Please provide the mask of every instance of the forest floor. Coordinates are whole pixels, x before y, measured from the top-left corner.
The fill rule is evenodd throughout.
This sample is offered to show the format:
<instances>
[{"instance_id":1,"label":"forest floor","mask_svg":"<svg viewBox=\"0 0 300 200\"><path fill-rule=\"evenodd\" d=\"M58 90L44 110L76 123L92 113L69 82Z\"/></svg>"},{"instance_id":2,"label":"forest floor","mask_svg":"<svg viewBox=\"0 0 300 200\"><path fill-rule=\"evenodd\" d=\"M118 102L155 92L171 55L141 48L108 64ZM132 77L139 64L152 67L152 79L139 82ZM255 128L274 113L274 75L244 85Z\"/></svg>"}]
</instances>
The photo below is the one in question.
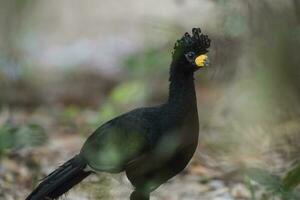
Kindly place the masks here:
<instances>
[{"instance_id":1,"label":"forest floor","mask_svg":"<svg viewBox=\"0 0 300 200\"><path fill-rule=\"evenodd\" d=\"M11 155L11 157L5 158L2 162L0 174L1 178L0 183L2 186L0 190L0 199L7 200L22 200L30 192L31 186L28 184L32 182L33 176L38 176L40 180L44 176L49 173L77 152L83 141L83 138L75 135L71 136L55 136L49 140L49 144L32 151L23 152L18 155ZM208 169L201 165L192 162L186 170L156 190L153 194L153 199L172 200L198 199L217 200L246 199L250 198L250 193L244 184L239 182L227 184L219 172L216 172L212 169ZM118 175L100 174L91 176L81 184L69 192L64 199L82 199L117 199L124 200L128 198L132 189L129 182L123 173ZM36 169L32 168L27 165L30 161L41 165ZM205 175L207 180L202 180Z\"/></svg>"}]
</instances>

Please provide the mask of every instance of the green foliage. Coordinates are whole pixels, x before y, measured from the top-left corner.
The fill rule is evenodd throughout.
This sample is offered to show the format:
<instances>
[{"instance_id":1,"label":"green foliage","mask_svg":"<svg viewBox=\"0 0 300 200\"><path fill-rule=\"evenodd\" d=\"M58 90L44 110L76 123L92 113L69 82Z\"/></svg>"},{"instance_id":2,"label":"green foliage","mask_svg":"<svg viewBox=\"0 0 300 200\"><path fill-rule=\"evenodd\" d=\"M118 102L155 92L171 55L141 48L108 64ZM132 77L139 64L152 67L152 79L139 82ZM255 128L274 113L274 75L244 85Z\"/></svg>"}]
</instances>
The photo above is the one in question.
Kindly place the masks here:
<instances>
[{"instance_id":1,"label":"green foliage","mask_svg":"<svg viewBox=\"0 0 300 200\"><path fill-rule=\"evenodd\" d=\"M8 124L4 125L5 126L0 127L0 155L7 151L16 150L22 149L28 147L37 146L43 144L46 140L46 136L44 130L41 126L34 124L29 124L18 127L14 127Z\"/></svg>"},{"instance_id":2,"label":"green foliage","mask_svg":"<svg viewBox=\"0 0 300 200\"><path fill-rule=\"evenodd\" d=\"M0 152L4 151L6 149L10 148L12 146L13 142L13 137L11 137L10 133L13 133L15 131L12 127L8 126L4 126L0 128Z\"/></svg>"},{"instance_id":3,"label":"green foliage","mask_svg":"<svg viewBox=\"0 0 300 200\"><path fill-rule=\"evenodd\" d=\"M273 193L276 193L283 190L280 177L277 176L270 173L266 170L265 170L258 168L252 168L248 170L248 176L253 180L259 184L263 186L269 191Z\"/></svg>"},{"instance_id":4,"label":"green foliage","mask_svg":"<svg viewBox=\"0 0 300 200\"><path fill-rule=\"evenodd\" d=\"M247 176L254 181L264 188L265 188L266 192L264 199L273 199L273 197L279 197L280 199L287 200L296 200L300 199L300 193L296 190L293 189L300 183L300 166L297 166L288 172L286 177L282 179L277 175L273 174L266 170L258 168L252 168L247 170ZM255 199L255 191L250 187L248 186L251 184L247 184L249 189L250 189L251 193L253 193L252 197Z\"/></svg>"},{"instance_id":5,"label":"green foliage","mask_svg":"<svg viewBox=\"0 0 300 200\"><path fill-rule=\"evenodd\" d=\"M284 187L288 190L292 190L300 184L300 161L297 161L292 168L287 172L285 177L283 179L283 183Z\"/></svg>"}]
</instances>

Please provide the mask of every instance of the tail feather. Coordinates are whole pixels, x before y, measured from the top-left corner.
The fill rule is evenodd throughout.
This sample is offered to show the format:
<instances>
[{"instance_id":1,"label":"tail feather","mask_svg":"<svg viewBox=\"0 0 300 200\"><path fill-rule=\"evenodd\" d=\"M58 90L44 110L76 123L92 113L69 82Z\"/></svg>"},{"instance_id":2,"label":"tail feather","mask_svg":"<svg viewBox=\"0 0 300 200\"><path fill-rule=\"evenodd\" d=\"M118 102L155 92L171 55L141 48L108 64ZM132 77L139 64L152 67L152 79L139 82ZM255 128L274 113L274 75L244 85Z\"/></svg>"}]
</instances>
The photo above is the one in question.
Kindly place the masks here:
<instances>
[{"instance_id":1,"label":"tail feather","mask_svg":"<svg viewBox=\"0 0 300 200\"><path fill-rule=\"evenodd\" d=\"M38 186L25 200L31 200L52 199L56 199L60 196L65 193L74 186L80 182L85 178L93 172L89 171L83 171L87 164L79 155L77 155L71 159L54 171L44 178L42 182Z\"/></svg>"}]
</instances>

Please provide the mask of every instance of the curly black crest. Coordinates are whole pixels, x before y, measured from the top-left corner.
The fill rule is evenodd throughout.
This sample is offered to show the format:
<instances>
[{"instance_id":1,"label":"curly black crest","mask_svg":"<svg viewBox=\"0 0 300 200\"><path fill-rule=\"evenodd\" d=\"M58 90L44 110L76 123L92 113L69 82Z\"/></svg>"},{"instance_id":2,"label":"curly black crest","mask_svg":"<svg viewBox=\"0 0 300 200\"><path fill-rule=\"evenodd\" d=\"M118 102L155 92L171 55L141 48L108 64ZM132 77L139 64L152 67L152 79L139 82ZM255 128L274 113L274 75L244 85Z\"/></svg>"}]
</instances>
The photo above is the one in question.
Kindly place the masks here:
<instances>
[{"instance_id":1,"label":"curly black crest","mask_svg":"<svg viewBox=\"0 0 300 200\"><path fill-rule=\"evenodd\" d=\"M192 31L192 37L187 31L182 38L175 43L173 54L174 55L176 51L184 52L191 51L203 54L208 52L208 50L206 50L210 47L210 43L211 41L208 37L208 36L201 33L201 29L199 28L193 28Z\"/></svg>"}]
</instances>

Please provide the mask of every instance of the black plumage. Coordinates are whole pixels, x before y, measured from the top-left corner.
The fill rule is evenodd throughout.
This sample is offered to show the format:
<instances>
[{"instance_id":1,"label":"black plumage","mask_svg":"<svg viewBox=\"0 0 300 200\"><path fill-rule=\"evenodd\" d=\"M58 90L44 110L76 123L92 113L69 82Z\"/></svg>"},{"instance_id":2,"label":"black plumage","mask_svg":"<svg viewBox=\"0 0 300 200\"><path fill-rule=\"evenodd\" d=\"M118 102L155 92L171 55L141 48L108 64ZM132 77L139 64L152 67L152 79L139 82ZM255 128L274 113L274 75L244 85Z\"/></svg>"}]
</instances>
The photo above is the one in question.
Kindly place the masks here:
<instances>
[{"instance_id":1,"label":"black plumage","mask_svg":"<svg viewBox=\"0 0 300 200\"><path fill-rule=\"evenodd\" d=\"M145 200L149 199L150 193L162 184L183 170L192 157L197 147L199 127L196 99L193 74L200 67L195 64L195 58L208 52L210 41L207 36L202 34L199 28L194 28L192 36L187 33L175 44L170 71L170 77L169 98L164 104L153 107L139 108L112 119L97 129L86 141L79 154L63 165L43 180L39 185L27 198L27 200L53 199L57 198L94 171L99 172L105 172L118 173L124 171L135 189L130 198L132 200Z\"/></svg>"}]
</instances>

